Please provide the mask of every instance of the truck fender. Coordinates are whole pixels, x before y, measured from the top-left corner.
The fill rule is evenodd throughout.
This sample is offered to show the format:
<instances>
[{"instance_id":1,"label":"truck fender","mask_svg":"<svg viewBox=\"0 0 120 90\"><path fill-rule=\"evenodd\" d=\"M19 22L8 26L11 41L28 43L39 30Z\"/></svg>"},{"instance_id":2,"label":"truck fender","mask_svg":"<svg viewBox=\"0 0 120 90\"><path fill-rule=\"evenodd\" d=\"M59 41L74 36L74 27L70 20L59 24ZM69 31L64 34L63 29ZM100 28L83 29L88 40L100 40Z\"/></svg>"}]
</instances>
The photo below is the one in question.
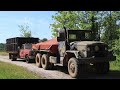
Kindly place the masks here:
<instances>
[{"instance_id":1,"label":"truck fender","mask_svg":"<svg viewBox=\"0 0 120 90\"><path fill-rule=\"evenodd\" d=\"M67 56L68 55L71 55L75 57L76 58L78 58L79 54L79 51L66 51Z\"/></svg>"},{"instance_id":2,"label":"truck fender","mask_svg":"<svg viewBox=\"0 0 120 90\"><path fill-rule=\"evenodd\" d=\"M68 62L70 58L75 57L77 60L78 56L78 51L66 51L65 57L64 57L63 61L63 65L66 66L67 66Z\"/></svg>"}]
</instances>

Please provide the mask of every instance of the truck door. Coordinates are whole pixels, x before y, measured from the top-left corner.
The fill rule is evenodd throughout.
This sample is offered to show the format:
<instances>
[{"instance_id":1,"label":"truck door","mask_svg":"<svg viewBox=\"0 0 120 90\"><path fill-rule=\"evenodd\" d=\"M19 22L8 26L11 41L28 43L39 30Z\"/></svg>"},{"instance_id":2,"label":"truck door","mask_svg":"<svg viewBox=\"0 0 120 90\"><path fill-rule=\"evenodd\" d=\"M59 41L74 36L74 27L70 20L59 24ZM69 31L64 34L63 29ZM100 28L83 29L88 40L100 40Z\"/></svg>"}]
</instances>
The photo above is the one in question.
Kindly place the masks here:
<instances>
[{"instance_id":1,"label":"truck door","mask_svg":"<svg viewBox=\"0 0 120 90\"><path fill-rule=\"evenodd\" d=\"M66 49L65 42L66 41L60 41L58 47L59 53L61 57L64 57Z\"/></svg>"},{"instance_id":2,"label":"truck door","mask_svg":"<svg viewBox=\"0 0 120 90\"><path fill-rule=\"evenodd\" d=\"M23 44L20 50L20 58L24 58L24 46Z\"/></svg>"},{"instance_id":3,"label":"truck door","mask_svg":"<svg viewBox=\"0 0 120 90\"><path fill-rule=\"evenodd\" d=\"M65 33L63 32L59 32L58 35L57 39L58 43L58 47L59 55L60 57L64 57L65 51L66 51L65 42Z\"/></svg>"}]
</instances>

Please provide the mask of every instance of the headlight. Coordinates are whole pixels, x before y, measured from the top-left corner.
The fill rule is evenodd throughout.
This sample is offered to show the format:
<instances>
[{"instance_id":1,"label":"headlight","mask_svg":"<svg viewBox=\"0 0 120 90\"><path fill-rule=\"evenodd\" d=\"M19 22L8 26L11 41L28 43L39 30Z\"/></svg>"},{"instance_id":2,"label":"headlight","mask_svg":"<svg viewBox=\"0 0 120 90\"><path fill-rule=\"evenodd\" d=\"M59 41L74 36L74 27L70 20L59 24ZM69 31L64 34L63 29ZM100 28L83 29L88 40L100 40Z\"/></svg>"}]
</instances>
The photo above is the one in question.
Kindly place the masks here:
<instances>
[{"instance_id":1,"label":"headlight","mask_svg":"<svg viewBox=\"0 0 120 90\"><path fill-rule=\"evenodd\" d=\"M90 51L90 49L91 48L87 47L87 51Z\"/></svg>"},{"instance_id":2,"label":"headlight","mask_svg":"<svg viewBox=\"0 0 120 90\"><path fill-rule=\"evenodd\" d=\"M107 46L106 48L105 46L105 50L108 50Z\"/></svg>"},{"instance_id":3,"label":"headlight","mask_svg":"<svg viewBox=\"0 0 120 90\"><path fill-rule=\"evenodd\" d=\"M99 51L99 47L97 46L95 46L95 51Z\"/></svg>"}]
</instances>

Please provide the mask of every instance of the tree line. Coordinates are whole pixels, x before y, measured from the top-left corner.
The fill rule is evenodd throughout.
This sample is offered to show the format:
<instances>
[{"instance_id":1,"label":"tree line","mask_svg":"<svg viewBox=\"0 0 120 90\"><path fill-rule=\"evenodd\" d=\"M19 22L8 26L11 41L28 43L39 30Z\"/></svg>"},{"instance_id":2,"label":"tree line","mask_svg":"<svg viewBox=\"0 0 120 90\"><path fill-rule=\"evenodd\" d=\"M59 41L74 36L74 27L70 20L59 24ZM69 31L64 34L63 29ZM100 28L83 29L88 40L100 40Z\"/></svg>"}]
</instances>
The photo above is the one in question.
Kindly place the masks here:
<instances>
[{"instance_id":1,"label":"tree line","mask_svg":"<svg viewBox=\"0 0 120 90\"><path fill-rule=\"evenodd\" d=\"M0 43L0 51L5 51L6 49L6 44L4 43Z\"/></svg>"}]
</instances>

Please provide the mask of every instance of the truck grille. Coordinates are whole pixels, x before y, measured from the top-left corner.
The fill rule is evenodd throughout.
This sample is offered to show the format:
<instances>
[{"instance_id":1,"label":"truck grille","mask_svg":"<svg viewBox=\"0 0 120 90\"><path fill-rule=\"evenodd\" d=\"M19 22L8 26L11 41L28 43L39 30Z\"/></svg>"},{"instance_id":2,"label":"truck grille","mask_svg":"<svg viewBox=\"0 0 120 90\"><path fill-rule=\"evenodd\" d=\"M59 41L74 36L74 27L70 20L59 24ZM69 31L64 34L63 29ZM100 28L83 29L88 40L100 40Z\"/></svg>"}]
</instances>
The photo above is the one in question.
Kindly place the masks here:
<instances>
[{"instance_id":1,"label":"truck grille","mask_svg":"<svg viewBox=\"0 0 120 90\"><path fill-rule=\"evenodd\" d=\"M90 51L87 52L87 57L93 57L91 56L100 57L105 57L107 55L107 51L105 49L106 46L104 45L97 45L99 48L99 50L97 51L95 51L95 47L96 45L92 45L94 46L89 46L90 50Z\"/></svg>"}]
</instances>

